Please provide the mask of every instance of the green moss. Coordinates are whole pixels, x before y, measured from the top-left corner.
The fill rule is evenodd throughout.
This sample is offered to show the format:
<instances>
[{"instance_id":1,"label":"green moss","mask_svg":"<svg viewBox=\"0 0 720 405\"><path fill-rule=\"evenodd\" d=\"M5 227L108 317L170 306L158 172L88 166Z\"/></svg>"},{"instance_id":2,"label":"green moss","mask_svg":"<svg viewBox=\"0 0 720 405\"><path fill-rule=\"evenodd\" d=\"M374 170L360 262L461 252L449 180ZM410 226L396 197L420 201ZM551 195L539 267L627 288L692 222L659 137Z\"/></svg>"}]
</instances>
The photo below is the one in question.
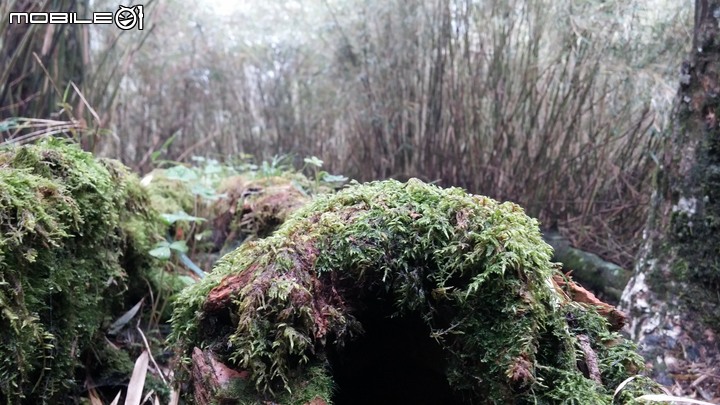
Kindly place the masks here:
<instances>
[{"instance_id":1,"label":"green moss","mask_svg":"<svg viewBox=\"0 0 720 405\"><path fill-rule=\"evenodd\" d=\"M215 394L214 401L218 404L262 405L271 402L290 405L303 405L317 398L324 400L327 404L331 403L332 392L334 385L331 377L325 367L320 365L314 365L308 367L302 379L293 379L287 390L282 391L274 398L267 396L259 396L257 391L252 385L241 379L234 379L228 386Z\"/></svg>"},{"instance_id":2,"label":"green moss","mask_svg":"<svg viewBox=\"0 0 720 405\"><path fill-rule=\"evenodd\" d=\"M118 348L103 339L93 343L91 347L92 358L89 364L88 371L96 383L100 385L114 383L118 380L123 380L127 378L131 375L134 367L134 362L130 357L127 351Z\"/></svg>"},{"instance_id":3,"label":"green moss","mask_svg":"<svg viewBox=\"0 0 720 405\"><path fill-rule=\"evenodd\" d=\"M170 213L174 213L179 211L189 213L194 212L195 206L195 198L191 190L189 182L180 177L175 173L177 170L171 171L159 169L154 171L148 176L152 177L149 187L150 204L158 211ZM185 169L181 165L177 167Z\"/></svg>"},{"instance_id":4,"label":"green moss","mask_svg":"<svg viewBox=\"0 0 720 405\"><path fill-rule=\"evenodd\" d=\"M145 252L160 226L157 214L144 208L143 198L138 179L117 163L97 159L75 146L59 140L51 139L38 144L0 151L0 330L4 331L0 345L0 391L8 403L42 403L65 397L74 386L75 370L83 354L91 345L97 331L112 313L123 307L123 294L134 275L143 273L154 262Z\"/></svg>"},{"instance_id":5,"label":"green moss","mask_svg":"<svg viewBox=\"0 0 720 405\"><path fill-rule=\"evenodd\" d=\"M249 179L244 176L233 176L224 180L220 185L218 191L226 197L216 201L212 208L213 214L213 240L215 247L219 249L225 245L236 246L247 239L267 236L276 230L289 216L293 212L306 203L309 199L302 189L293 181L278 176Z\"/></svg>"},{"instance_id":6,"label":"green moss","mask_svg":"<svg viewBox=\"0 0 720 405\"><path fill-rule=\"evenodd\" d=\"M382 316L420 315L427 327L427 333L439 342L447 359L447 381L462 396L478 403L523 402L553 403L591 398L599 404L611 404L614 386L643 365L628 341L608 331L606 322L593 310L565 300L551 278L559 272L550 261L551 248L542 241L537 222L525 215L520 206L471 195L458 188L442 189L413 179L406 183L387 181L352 186L336 194L319 197L292 215L272 236L245 245L223 258L208 278L181 293L174 310L172 339L188 352L194 346L215 348L230 364L249 371L251 386L258 398L275 397L310 379L309 370L325 362L325 351L331 346L342 346L363 333L360 318L369 301L386 300L392 303ZM603 386L589 380L578 368L578 334L588 336L602 366ZM206 301L213 288L216 292L213 302ZM218 299L219 291L227 294Z\"/></svg>"},{"instance_id":7,"label":"green moss","mask_svg":"<svg viewBox=\"0 0 720 405\"><path fill-rule=\"evenodd\" d=\"M158 375L153 373L147 373L144 388L145 392L152 391L156 394L160 404L169 404L171 396L171 390L169 385L158 377Z\"/></svg>"},{"instance_id":8,"label":"green moss","mask_svg":"<svg viewBox=\"0 0 720 405\"><path fill-rule=\"evenodd\" d=\"M720 256L720 202L720 150L717 139L709 137L699 145L696 156L697 162L695 169L687 174L688 178L679 179L682 182L674 183L669 186L676 198L670 223L669 242L675 249L676 255L687 264L687 269L682 280L707 285L716 290L720 287L720 261L711 259Z\"/></svg>"},{"instance_id":9,"label":"green moss","mask_svg":"<svg viewBox=\"0 0 720 405\"><path fill-rule=\"evenodd\" d=\"M690 271L688 263L684 260L678 257L673 264L672 270L673 276L675 280L687 280L689 275L689 271Z\"/></svg>"}]
</instances>

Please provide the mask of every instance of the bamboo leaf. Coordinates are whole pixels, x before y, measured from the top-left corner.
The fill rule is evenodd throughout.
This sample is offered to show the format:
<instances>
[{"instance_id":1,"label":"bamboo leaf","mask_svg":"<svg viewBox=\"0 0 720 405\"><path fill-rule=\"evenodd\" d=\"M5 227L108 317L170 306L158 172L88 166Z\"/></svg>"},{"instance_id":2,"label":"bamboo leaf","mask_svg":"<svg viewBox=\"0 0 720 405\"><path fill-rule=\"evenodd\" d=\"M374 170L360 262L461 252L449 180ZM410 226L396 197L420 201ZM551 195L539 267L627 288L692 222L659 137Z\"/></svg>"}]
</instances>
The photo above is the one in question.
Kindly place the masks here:
<instances>
[{"instance_id":1,"label":"bamboo leaf","mask_svg":"<svg viewBox=\"0 0 720 405\"><path fill-rule=\"evenodd\" d=\"M136 361L132 375L129 382L126 396L125 405L140 405L142 398L142 394L144 387L148 364L149 364L149 355L145 349Z\"/></svg>"},{"instance_id":2,"label":"bamboo leaf","mask_svg":"<svg viewBox=\"0 0 720 405\"><path fill-rule=\"evenodd\" d=\"M108 335L114 335L118 333L129 321L133 319L138 312L144 302L144 298L131 308L131 309L126 312L111 325L108 330Z\"/></svg>"}]
</instances>

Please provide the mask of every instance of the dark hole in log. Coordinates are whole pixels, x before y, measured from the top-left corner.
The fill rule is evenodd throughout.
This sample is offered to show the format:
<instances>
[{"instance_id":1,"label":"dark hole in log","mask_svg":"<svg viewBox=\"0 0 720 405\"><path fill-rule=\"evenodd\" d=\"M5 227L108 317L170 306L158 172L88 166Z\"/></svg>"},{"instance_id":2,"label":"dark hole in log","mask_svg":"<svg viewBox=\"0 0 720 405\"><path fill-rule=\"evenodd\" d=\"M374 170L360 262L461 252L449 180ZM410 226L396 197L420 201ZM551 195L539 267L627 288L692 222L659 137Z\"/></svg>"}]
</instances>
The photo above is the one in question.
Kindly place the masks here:
<instances>
[{"instance_id":1,"label":"dark hole in log","mask_svg":"<svg viewBox=\"0 0 720 405\"><path fill-rule=\"evenodd\" d=\"M444 354L439 344L429 336L430 332L429 327L417 316L408 316L400 318L388 318L385 312L366 311L360 320L366 332L354 340L346 344L344 348L329 350L328 357L336 387L333 403L337 405L372 404L464 404L454 393L448 383L445 374Z\"/></svg>"}]
</instances>

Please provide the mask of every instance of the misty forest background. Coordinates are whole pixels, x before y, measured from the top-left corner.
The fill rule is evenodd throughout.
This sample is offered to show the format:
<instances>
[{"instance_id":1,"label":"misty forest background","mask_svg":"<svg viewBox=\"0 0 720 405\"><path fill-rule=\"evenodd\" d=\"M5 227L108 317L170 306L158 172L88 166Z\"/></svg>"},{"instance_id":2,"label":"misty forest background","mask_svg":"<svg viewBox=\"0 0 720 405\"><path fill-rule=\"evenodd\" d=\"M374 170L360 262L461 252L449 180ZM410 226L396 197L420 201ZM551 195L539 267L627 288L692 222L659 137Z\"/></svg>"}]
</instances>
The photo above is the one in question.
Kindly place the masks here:
<instances>
[{"instance_id":1,"label":"misty forest background","mask_svg":"<svg viewBox=\"0 0 720 405\"><path fill-rule=\"evenodd\" d=\"M65 134L79 139L87 150L120 160L142 174L169 161L189 162L195 155L294 164L311 155L321 159L326 170L360 180L418 178L445 186L458 185L473 193L517 202L546 227L555 227L575 245L632 270L648 210L657 151L667 133L682 62L692 41L692 3L663 0L564 1L546 0L437 0L429 1L373 0L243 1L232 7L221 2L147 1L145 5L145 30L122 31L113 25L9 26L6 16L9 11L72 10L84 13L117 9L117 3L106 1L46 1L4 0L0 8L0 143L28 143L48 134Z\"/></svg>"}]
</instances>

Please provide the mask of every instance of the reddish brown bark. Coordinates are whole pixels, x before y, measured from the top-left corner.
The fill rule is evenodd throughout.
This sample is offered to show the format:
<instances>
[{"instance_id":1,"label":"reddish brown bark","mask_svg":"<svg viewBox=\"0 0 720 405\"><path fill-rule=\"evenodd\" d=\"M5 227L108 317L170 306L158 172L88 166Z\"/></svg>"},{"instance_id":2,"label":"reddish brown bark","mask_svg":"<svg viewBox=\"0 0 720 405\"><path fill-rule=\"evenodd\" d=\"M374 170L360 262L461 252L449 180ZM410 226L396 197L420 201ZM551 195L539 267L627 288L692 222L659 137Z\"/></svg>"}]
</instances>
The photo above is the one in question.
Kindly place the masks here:
<instances>
[{"instance_id":1,"label":"reddish brown bark","mask_svg":"<svg viewBox=\"0 0 720 405\"><path fill-rule=\"evenodd\" d=\"M222 363L210 350L202 350L196 347L194 347L192 357L192 371L191 375L192 379L196 404L201 405L208 405L217 403L217 399L216 394L218 390L225 388L235 379L246 380L250 374L246 371L238 371L231 368ZM303 405L328 405L322 398L316 397Z\"/></svg>"},{"instance_id":2,"label":"reddish brown bark","mask_svg":"<svg viewBox=\"0 0 720 405\"><path fill-rule=\"evenodd\" d=\"M234 379L245 379L249 376L247 372L239 372L228 367L216 359L213 353L209 351L203 351L196 347L193 349L192 360L193 364L192 369L192 376L195 400L198 405L208 405L213 403L215 393L220 389L225 387Z\"/></svg>"},{"instance_id":3,"label":"reddish brown bark","mask_svg":"<svg viewBox=\"0 0 720 405\"><path fill-rule=\"evenodd\" d=\"M606 318L610 325L613 331L620 331L627 322L627 315L615 307L600 300L592 293L570 279L565 279L560 276L556 276L553 281L564 290L572 301L589 305L595 307L600 315Z\"/></svg>"}]
</instances>

